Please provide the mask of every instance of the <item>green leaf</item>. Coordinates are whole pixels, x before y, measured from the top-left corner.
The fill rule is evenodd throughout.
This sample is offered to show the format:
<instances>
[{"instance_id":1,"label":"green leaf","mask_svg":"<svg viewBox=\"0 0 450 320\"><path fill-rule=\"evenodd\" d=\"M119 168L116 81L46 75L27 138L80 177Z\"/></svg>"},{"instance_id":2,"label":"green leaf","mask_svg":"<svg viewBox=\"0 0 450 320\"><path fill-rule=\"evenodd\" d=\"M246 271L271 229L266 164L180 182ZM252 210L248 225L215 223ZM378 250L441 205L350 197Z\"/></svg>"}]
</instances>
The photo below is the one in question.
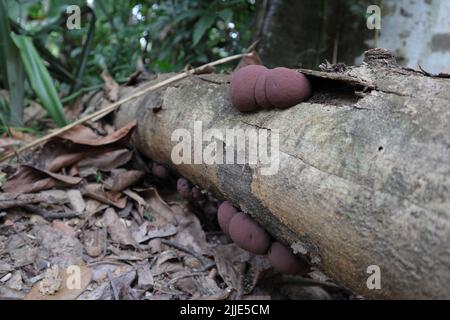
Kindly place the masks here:
<instances>
[{"instance_id":1,"label":"green leaf","mask_svg":"<svg viewBox=\"0 0 450 320\"><path fill-rule=\"evenodd\" d=\"M17 35L11 32L11 36L19 50L27 74L28 80L33 90L38 97L42 105L46 109L50 116L59 126L63 126L67 124L67 121L65 117L63 107L59 98L55 87L53 81L48 72L34 46L31 38L21 35Z\"/></svg>"},{"instance_id":2,"label":"green leaf","mask_svg":"<svg viewBox=\"0 0 450 320\"><path fill-rule=\"evenodd\" d=\"M9 91L9 106L6 114L3 115L6 124L13 126L21 126L23 122L24 96L24 89L25 75L22 62L17 48L14 44L10 37L11 28L10 27L8 14L3 0L0 0L0 59L1 63L0 67L3 72L6 87Z\"/></svg>"},{"instance_id":3,"label":"green leaf","mask_svg":"<svg viewBox=\"0 0 450 320\"><path fill-rule=\"evenodd\" d=\"M77 91L81 86L84 73L87 63L88 58L92 47L95 34L96 15L93 10L89 8L89 11L91 15L91 19L89 27L88 32L87 38L84 44L81 56L81 59L76 72L75 81L74 85L72 86L71 93Z\"/></svg>"},{"instance_id":4,"label":"green leaf","mask_svg":"<svg viewBox=\"0 0 450 320\"><path fill-rule=\"evenodd\" d=\"M208 29L214 24L215 20L215 16L213 15L206 15L199 19L196 23L194 27L193 36L193 42L192 46L193 46L197 45Z\"/></svg>"},{"instance_id":5,"label":"green leaf","mask_svg":"<svg viewBox=\"0 0 450 320\"><path fill-rule=\"evenodd\" d=\"M231 21L233 17L233 12L232 10L227 8L228 9L224 9L218 12L218 15L227 23Z\"/></svg>"}]
</instances>

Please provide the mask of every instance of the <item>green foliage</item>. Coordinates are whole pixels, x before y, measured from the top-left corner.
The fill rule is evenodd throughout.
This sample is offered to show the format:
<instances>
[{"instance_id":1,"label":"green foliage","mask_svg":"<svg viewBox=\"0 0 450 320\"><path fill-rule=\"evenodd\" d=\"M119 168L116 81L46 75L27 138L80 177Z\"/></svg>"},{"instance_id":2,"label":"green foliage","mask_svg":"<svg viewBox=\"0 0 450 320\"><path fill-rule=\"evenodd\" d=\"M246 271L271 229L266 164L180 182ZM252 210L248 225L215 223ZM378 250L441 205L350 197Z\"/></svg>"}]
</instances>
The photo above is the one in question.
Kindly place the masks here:
<instances>
[{"instance_id":1,"label":"green foliage","mask_svg":"<svg viewBox=\"0 0 450 320\"><path fill-rule=\"evenodd\" d=\"M11 30L8 21L8 16L4 2L0 0L0 69L3 76L3 81L5 85L5 89L9 90L9 102L3 100L1 114L2 112L1 123L13 126L21 126L23 121L24 88L24 72L22 63L17 48L14 44L10 36Z\"/></svg>"},{"instance_id":2,"label":"green foliage","mask_svg":"<svg viewBox=\"0 0 450 320\"><path fill-rule=\"evenodd\" d=\"M139 68L144 67L151 72L162 72L179 71L187 65L197 65L240 52L250 44L254 6L251 0L159 0L155 1L135 0L128 1L116 0L95 0L91 9L85 0L50 0L46 1L0 0L7 9L0 18L0 36L9 37L8 27L16 34L19 40L23 36L31 37L32 41L20 40L22 60L32 58L34 62L27 62L27 72L31 89L25 86L26 97L33 98L35 94L58 124L62 125L65 121L57 93L61 96L63 101L69 101L85 92L86 88L96 87L102 84L101 73L106 67L116 81L123 81ZM66 9L68 5L78 5L81 9L81 28L69 30L66 25L68 16ZM7 77L0 78L0 86L10 91L12 107L18 115L22 113L23 99L18 95L14 96ZM12 60L4 55L3 48L0 52L0 60L4 66L13 65ZM13 56L16 63L20 63L18 50ZM22 78L14 82L24 87L23 71ZM36 81L40 77L46 81L40 84ZM20 71L12 73L20 77ZM45 88L47 95L42 95ZM10 72L2 72L8 76ZM44 59L46 69L42 63ZM10 41L15 49L14 42Z\"/></svg>"},{"instance_id":3,"label":"green foliage","mask_svg":"<svg viewBox=\"0 0 450 320\"><path fill-rule=\"evenodd\" d=\"M39 98L40 102L47 111L56 124L63 126L67 124L67 121L64 115L64 110L52 80L39 55L34 47L32 40L28 37L20 35L11 34L16 45L19 49L21 58L26 70L28 80L35 93Z\"/></svg>"}]
</instances>

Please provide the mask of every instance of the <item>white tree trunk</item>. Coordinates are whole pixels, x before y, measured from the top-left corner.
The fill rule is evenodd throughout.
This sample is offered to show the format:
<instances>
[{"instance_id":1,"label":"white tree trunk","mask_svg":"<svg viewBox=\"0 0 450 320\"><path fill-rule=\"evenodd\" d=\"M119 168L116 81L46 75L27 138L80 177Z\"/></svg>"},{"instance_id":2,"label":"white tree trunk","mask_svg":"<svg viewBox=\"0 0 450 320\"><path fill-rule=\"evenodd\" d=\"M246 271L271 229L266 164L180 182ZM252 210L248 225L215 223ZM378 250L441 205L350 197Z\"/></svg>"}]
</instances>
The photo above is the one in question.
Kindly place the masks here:
<instances>
[{"instance_id":1,"label":"white tree trunk","mask_svg":"<svg viewBox=\"0 0 450 320\"><path fill-rule=\"evenodd\" d=\"M449 17L450 9L450 1L441 0L427 1L395 0L385 0L382 10L382 24L379 42L375 45L393 51L397 56L405 60L400 59L400 64L416 69L420 66L430 73L450 73L450 21Z\"/></svg>"}]
</instances>

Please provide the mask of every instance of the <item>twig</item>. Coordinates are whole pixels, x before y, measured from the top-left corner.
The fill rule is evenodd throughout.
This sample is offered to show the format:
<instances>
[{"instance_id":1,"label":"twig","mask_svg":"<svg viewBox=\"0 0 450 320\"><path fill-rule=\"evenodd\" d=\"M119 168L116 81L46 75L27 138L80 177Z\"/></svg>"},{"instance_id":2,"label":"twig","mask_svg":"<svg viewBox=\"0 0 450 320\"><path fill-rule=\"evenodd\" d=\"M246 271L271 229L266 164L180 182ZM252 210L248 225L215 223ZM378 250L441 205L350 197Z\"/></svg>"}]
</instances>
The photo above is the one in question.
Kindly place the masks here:
<instances>
[{"instance_id":1,"label":"twig","mask_svg":"<svg viewBox=\"0 0 450 320\"><path fill-rule=\"evenodd\" d=\"M204 265L204 257L201 255L183 246L168 240L162 239L161 238L161 243L162 243L189 254L196 258L197 259Z\"/></svg>"},{"instance_id":2,"label":"twig","mask_svg":"<svg viewBox=\"0 0 450 320\"><path fill-rule=\"evenodd\" d=\"M57 199L53 197L49 196L45 194L26 194L16 195L4 193L0 195L0 210L3 210L11 208L18 207L35 203L43 203L58 204L62 204L67 201L64 199Z\"/></svg>"},{"instance_id":3,"label":"twig","mask_svg":"<svg viewBox=\"0 0 450 320\"><path fill-rule=\"evenodd\" d=\"M201 276L205 274L205 272L192 272L194 273L190 273L178 276L170 280L167 284L170 290L178 291L177 290L174 286L179 280L186 278L192 277Z\"/></svg>"},{"instance_id":4,"label":"twig","mask_svg":"<svg viewBox=\"0 0 450 320\"><path fill-rule=\"evenodd\" d=\"M34 214L39 215L46 219L46 220L63 219L69 219L77 217L79 217L78 213L73 211L67 212L52 212L35 205L22 205L21 207L27 211Z\"/></svg>"},{"instance_id":5,"label":"twig","mask_svg":"<svg viewBox=\"0 0 450 320\"><path fill-rule=\"evenodd\" d=\"M18 154L33 147L43 143L54 137L58 136L63 133L71 129L92 119L102 117L113 111L118 107L123 104L147 93L161 88L165 86L183 79L192 74L200 73L203 69L222 64L248 56L252 54L247 53L243 54L239 54L220 59L193 69L188 70L135 93L116 102L111 104L108 106L91 114L73 122L38 139L20 148L6 153L0 157L0 163L12 157L17 153Z\"/></svg>"},{"instance_id":6,"label":"twig","mask_svg":"<svg viewBox=\"0 0 450 320\"><path fill-rule=\"evenodd\" d=\"M246 52L249 53L250 53L255 50L256 47L260 41L260 39L257 39L247 48Z\"/></svg>"}]
</instances>

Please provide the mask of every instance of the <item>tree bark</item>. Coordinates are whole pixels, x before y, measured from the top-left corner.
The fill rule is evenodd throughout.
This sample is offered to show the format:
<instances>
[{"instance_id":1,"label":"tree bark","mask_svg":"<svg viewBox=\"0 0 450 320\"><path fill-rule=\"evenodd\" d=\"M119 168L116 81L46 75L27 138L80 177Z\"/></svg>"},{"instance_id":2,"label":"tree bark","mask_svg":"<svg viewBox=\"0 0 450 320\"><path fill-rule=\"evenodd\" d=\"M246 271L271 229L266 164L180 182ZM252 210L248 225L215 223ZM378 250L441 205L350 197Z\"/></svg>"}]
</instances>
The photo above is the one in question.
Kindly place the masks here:
<instances>
[{"instance_id":1,"label":"tree bark","mask_svg":"<svg viewBox=\"0 0 450 320\"><path fill-rule=\"evenodd\" d=\"M369 298L450 298L450 129L450 79L427 76L418 72L397 67L392 56L381 50L372 50L366 56L366 63L361 66L326 72L303 70L311 79L315 92L310 100L285 110L262 111L254 114L242 114L231 107L228 97L228 75L213 75L190 78L158 92L154 92L122 106L116 117L116 125L120 126L133 119L140 120L133 140L138 149L154 160L172 167L195 183L232 202L259 222L276 238L306 255L310 261L339 283ZM274 176L263 176L257 166L224 164L220 165L190 164L172 165L171 150L179 141L171 141L172 131L182 128L192 131L194 121L203 121L203 128L263 128L280 131L280 169ZM367 285L368 266L377 265L381 272L381 289L370 290ZM121 95L127 95L149 84L145 83L138 88L123 87Z\"/></svg>"}]
</instances>

